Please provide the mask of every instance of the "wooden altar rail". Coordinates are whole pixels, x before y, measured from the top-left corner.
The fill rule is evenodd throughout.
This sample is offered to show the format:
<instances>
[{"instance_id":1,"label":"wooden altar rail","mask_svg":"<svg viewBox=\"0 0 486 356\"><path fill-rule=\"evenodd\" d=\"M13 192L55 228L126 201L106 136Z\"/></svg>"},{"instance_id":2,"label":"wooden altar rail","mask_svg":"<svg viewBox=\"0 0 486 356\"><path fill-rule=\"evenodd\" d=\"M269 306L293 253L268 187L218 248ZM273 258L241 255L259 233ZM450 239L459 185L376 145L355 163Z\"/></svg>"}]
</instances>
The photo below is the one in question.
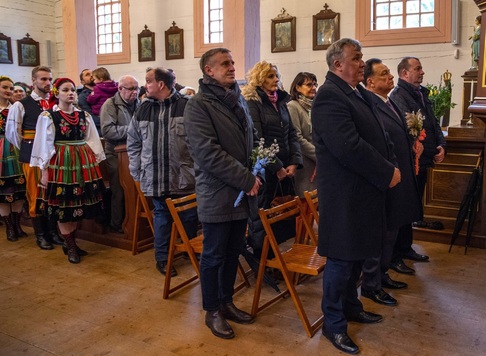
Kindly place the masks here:
<instances>
[{"instance_id":1,"label":"wooden altar rail","mask_svg":"<svg viewBox=\"0 0 486 356\"><path fill-rule=\"evenodd\" d=\"M153 234L147 219L140 218L137 214L136 210L137 196L138 194L132 177L129 172L128 163L128 156L126 150L126 145L120 145L115 148L118 157L120 182L123 188L125 196L125 218L122 226L124 233L122 234L111 232L108 227L109 223L104 224L100 224L93 220L83 220L80 227L76 232L76 236L82 239L102 244L127 250L132 250L134 238L134 230L136 222L138 222L138 227L136 232L138 236L134 254L149 249L153 247ZM102 173L106 176L106 170L101 162ZM111 204L108 200L105 204ZM150 199L147 200L151 203Z\"/></svg>"}]
</instances>

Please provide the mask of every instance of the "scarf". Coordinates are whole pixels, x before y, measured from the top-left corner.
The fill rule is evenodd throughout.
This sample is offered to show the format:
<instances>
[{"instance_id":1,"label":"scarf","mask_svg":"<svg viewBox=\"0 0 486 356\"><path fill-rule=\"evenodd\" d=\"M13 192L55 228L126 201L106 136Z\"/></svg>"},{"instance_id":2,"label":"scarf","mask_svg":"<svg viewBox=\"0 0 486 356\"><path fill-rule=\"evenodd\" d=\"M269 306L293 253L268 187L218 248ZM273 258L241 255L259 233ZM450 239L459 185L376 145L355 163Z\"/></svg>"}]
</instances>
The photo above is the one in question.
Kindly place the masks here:
<instances>
[{"instance_id":1,"label":"scarf","mask_svg":"<svg viewBox=\"0 0 486 356\"><path fill-rule=\"evenodd\" d=\"M204 75L202 81L215 96L229 109L234 112L240 123L242 127L246 130L248 124L246 114L244 109L240 101L240 92L239 87L236 83L227 89L221 85L221 84L211 77Z\"/></svg>"},{"instance_id":2,"label":"scarf","mask_svg":"<svg viewBox=\"0 0 486 356\"><path fill-rule=\"evenodd\" d=\"M271 93L269 93L265 91L265 94L266 92L268 98L276 110L278 111L277 102L278 98L277 91L275 91Z\"/></svg>"},{"instance_id":3,"label":"scarf","mask_svg":"<svg viewBox=\"0 0 486 356\"><path fill-rule=\"evenodd\" d=\"M307 111L310 112L312 107L313 99L308 98L301 94L299 94L299 96L297 100L300 105Z\"/></svg>"}]
</instances>

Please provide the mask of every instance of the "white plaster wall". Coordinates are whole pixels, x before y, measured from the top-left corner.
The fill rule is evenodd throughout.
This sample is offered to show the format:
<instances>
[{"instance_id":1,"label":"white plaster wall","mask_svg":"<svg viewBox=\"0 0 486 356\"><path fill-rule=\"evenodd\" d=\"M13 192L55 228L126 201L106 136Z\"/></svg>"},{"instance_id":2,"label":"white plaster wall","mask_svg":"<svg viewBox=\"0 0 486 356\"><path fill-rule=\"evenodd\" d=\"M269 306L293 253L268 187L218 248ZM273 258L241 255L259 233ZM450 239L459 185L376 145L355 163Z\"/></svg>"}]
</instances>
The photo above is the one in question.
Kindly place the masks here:
<instances>
[{"instance_id":1,"label":"white plaster wall","mask_svg":"<svg viewBox=\"0 0 486 356\"><path fill-rule=\"evenodd\" d=\"M58 63L56 49L57 44L56 37L56 26L60 12L56 11L59 5L61 0L40 0L20 1L0 0L0 12L2 19L0 26L0 31L7 36L11 37L12 44L13 64L0 64L0 74L9 76L15 81L23 81L30 84L32 67L18 67L17 40L25 37L28 32L32 38L39 43L40 59L40 65L47 65L48 54L47 53L47 41L51 40L51 66L55 76L58 69Z\"/></svg>"}]
</instances>

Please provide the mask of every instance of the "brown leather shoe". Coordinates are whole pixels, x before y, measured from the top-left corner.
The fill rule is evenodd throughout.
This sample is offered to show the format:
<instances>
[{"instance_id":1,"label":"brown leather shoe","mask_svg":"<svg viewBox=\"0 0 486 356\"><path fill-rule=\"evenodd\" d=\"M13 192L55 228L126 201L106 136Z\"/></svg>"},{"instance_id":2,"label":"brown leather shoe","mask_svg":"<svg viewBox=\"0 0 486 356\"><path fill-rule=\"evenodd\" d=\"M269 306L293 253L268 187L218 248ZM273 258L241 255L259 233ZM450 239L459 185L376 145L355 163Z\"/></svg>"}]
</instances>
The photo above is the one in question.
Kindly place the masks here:
<instances>
[{"instance_id":1,"label":"brown leather shoe","mask_svg":"<svg viewBox=\"0 0 486 356\"><path fill-rule=\"evenodd\" d=\"M227 303L229 304L222 305L220 309L223 316L225 318L240 324L250 324L254 322L255 320L251 315L239 309L232 303Z\"/></svg>"},{"instance_id":2,"label":"brown leather shoe","mask_svg":"<svg viewBox=\"0 0 486 356\"><path fill-rule=\"evenodd\" d=\"M218 337L225 339L229 339L234 338L235 335L233 330L223 316L220 310L206 312L205 321L206 326L208 326L213 334Z\"/></svg>"}]
</instances>

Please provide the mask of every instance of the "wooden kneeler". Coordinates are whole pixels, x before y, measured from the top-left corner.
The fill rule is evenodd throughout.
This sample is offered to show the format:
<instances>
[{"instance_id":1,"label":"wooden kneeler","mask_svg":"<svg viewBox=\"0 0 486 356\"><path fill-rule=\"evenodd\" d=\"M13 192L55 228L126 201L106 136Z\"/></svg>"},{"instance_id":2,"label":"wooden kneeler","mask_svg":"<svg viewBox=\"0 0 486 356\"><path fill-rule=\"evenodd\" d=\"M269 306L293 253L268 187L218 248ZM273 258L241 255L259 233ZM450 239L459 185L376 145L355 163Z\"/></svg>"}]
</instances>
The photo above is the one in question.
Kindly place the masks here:
<instances>
[{"instance_id":1,"label":"wooden kneeler","mask_svg":"<svg viewBox=\"0 0 486 356\"><path fill-rule=\"evenodd\" d=\"M175 292L196 280L200 277L200 269L198 260L195 254L201 254L203 249L203 236L202 232L192 239L189 238L180 217L181 212L197 208L196 193L184 197L176 199L167 198L166 202L172 217L173 221L169 247L167 266L167 271L171 270L175 258L178 253L186 252L194 269L195 274L188 278L171 287L171 282L172 278L169 272L166 275L164 285L163 299L167 299L169 295ZM239 285L235 286L235 293L244 287L249 287L250 284L241 264L238 265L238 273L243 280Z\"/></svg>"},{"instance_id":2,"label":"wooden kneeler","mask_svg":"<svg viewBox=\"0 0 486 356\"><path fill-rule=\"evenodd\" d=\"M293 201L285 203L276 207L264 210L260 209L259 214L265 230L266 234L264 241L252 308L251 315L256 316L261 311L287 295L290 294L303 325L309 337L312 337L320 328L323 322L323 315L311 323L308 318L302 303L295 288L297 275L309 275L316 276L323 271L326 262L325 258L318 255L316 246L298 243L294 243L290 248L285 251L281 251L273 232L272 225L277 222L290 217L301 217L307 233L310 237L314 235L308 219L306 216L300 199L297 196ZM262 305L260 305L260 299L264 273L266 267L275 268L280 270L284 278L287 288L276 296ZM274 259L268 259L268 252L271 247L275 255Z\"/></svg>"}]
</instances>

